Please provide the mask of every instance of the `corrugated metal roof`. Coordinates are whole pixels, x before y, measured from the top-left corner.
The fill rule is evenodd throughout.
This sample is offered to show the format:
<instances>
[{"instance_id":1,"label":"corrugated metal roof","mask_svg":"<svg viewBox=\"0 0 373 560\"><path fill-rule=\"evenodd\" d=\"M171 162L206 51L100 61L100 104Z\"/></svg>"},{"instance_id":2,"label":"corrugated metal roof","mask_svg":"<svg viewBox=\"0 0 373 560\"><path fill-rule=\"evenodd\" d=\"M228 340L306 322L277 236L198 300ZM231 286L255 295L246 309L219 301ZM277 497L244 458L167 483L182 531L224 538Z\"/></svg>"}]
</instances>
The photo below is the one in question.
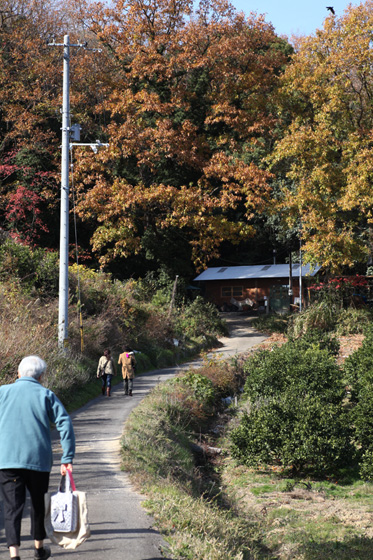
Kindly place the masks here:
<instances>
[{"instance_id":1,"label":"corrugated metal roof","mask_svg":"<svg viewBox=\"0 0 373 560\"><path fill-rule=\"evenodd\" d=\"M216 267L208 268L194 279L194 281L219 280L247 279L260 278L285 278L289 276L289 264L277 264L275 265L262 265L244 266L222 267ZM302 266L302 277L309 276L315 276L320 269L319 266L312 267L311 265L307 264ZM299 276L300 272L300 264L293 264L292 269L292 275L295 277Z\"/></svg>"}]
</instances>

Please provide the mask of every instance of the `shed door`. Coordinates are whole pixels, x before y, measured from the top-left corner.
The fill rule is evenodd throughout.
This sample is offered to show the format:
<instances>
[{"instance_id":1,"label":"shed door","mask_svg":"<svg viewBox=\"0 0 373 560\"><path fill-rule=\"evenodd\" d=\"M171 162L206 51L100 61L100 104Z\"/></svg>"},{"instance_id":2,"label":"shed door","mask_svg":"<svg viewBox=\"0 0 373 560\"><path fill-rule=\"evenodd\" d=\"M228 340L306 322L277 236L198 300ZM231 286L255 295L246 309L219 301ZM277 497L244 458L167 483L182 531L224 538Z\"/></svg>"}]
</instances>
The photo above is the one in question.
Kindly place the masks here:
<instances>
[{"instance_id":1,"label":"shed door","mask_svg":"<svg viewBox=\"0 0 373 560\"><path fill-rule=\"evenodd\" d=\"M275 285L270 288L270 301L269 299L270 310L274 312L283 314L289 312L290 301L290 297L288 293L288 286L283 286Z\"/></svg>"}]
</instances>

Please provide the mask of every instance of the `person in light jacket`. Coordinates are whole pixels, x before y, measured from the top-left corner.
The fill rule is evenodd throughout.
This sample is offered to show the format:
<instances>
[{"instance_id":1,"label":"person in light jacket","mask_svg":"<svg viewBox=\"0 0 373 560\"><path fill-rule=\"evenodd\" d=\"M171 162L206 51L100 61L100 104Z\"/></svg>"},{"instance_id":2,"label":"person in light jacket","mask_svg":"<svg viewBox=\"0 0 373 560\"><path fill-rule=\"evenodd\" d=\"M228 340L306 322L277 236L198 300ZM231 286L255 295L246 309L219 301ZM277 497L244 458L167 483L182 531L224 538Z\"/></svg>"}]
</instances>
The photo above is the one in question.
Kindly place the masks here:
<instances>
[{"instance_id":1,"label":"person in light jacket","mask_svg":"<svg viewBox=\"0 0 373 560\"><path fill-rule=\"evenodd\" d=\"M124 388L125 395L132 396L133 386L133 379L135 374L136 362L135 356L133 351L129 347L125 347L124 351L119 357L118 364L121 364L122 368L122 373Z\"/></svg>"},{"instance_id":2,"label":"person in light jacket","mask_svg":"<svg viewBox=\"0 0 373 560\"><path fill-rule=\"evenodd\" d=\"M111 351L105 348L103 356L101 356L98 363L97 374L97 378L101 378L102 382L102 395L106 394L109 398L111 395L111 387L112 377L116 374L116 370L113 358L111 356Z\"/></svg>"},{"instance_id":3,"label":"person in light jacket","mask_svg":"<svg viewBox=\"0 0 373 560\"><path fill-rule=\"evenodd\" d=\"M31 535L34 540L34 560L45 560L51 556L50 548L43 545L46 534L44 526L45 507L44 502L44 494L48 492L49 478L53 460L51 438L51 425L54 424L58 430L63 451L60 470L62 475L66 475L67 469L72 470L72 464L75 452L75 438L71 420L63 405L52 391L42 386L41 381L47 366L44 360L37 356L27 356L19 363L18 378L13 384L0 386L0 486L3 496L6 541L12 560L20 560L19 553L22 515L26 498L26 488L29 492L31 500Z\"/></svg>"}]
</instances>

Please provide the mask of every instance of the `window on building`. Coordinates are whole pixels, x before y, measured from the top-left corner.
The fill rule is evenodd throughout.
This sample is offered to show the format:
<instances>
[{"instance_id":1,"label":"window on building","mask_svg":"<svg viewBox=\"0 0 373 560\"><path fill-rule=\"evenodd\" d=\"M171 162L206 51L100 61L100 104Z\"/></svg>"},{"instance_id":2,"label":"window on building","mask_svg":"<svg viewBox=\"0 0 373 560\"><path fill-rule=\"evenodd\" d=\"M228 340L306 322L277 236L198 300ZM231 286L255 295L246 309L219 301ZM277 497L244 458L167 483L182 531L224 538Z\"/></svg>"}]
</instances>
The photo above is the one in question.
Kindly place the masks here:
<instances>
[{"instance_id":1,"label":"window on building","mask_svg":"<svg viewBox=\"0 0 373 560\"><path fill-rule=\"evenodd\" d=\"M235 287L229 286L231 287L222 287L221 293L222 297L242 297L243 293L243 287L241 286L233 286Z\"/></svg>"},{"instance_id":2,"label":"window on building","mask_svg":"<svg viewBox=\"0 0 373 560\"><path fill-rule=\"evenodd\" d=\"M243 288L241 287L233 287L233 297L239 297L243 295Z\"/></svg>"}]
</instances>

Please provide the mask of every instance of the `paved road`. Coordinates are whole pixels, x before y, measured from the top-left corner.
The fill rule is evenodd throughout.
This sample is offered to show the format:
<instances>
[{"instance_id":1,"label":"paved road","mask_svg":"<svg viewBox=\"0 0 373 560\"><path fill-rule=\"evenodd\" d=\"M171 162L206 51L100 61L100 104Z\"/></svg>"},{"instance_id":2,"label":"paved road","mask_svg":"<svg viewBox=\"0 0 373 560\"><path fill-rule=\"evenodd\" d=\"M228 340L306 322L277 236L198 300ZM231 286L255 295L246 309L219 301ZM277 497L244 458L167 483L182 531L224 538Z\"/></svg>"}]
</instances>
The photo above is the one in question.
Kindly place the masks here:
<instances>
[{"instance_id":1,"label":"paved road","mask_svg":"<svg viewBox=\"0 0 373 560\"><path fill-rule=\"evenodd\" d=\"M72 415L77 441L77 453L74 462L74 476L77 489L87 491L89 518L92 535L77 551L66 551L56 546L52 546L52 554L54 558L65 558L72 553L75 560L166 560L160 551L163 544L162 537L153 527L153 520L140 505L144 498L132 490L127 474L120 471L120 441L125 421L129 414L157 383L167 380L188 367L199 367L199 360L182 366L153 371L135 378L134 397L124 397L121 384L115 386L111 398L101 397L93 400ZM265 337L256 333L251 327L251 318L236 314L224 314L230 328L230 337L221 339L222 346L210 354L217 354L227 357L244 352L251 347L263 341ZM21 560L33 559L33 543L29 536L29 517L26 509L22 529ZM8 553L5 544L1 501L0 503L0 560L8 558ZM57 488L59 480L58 472L59 448L57 443L55 449L55 466L52 472L50 489Z\"/></svg>"}]
</instances>

